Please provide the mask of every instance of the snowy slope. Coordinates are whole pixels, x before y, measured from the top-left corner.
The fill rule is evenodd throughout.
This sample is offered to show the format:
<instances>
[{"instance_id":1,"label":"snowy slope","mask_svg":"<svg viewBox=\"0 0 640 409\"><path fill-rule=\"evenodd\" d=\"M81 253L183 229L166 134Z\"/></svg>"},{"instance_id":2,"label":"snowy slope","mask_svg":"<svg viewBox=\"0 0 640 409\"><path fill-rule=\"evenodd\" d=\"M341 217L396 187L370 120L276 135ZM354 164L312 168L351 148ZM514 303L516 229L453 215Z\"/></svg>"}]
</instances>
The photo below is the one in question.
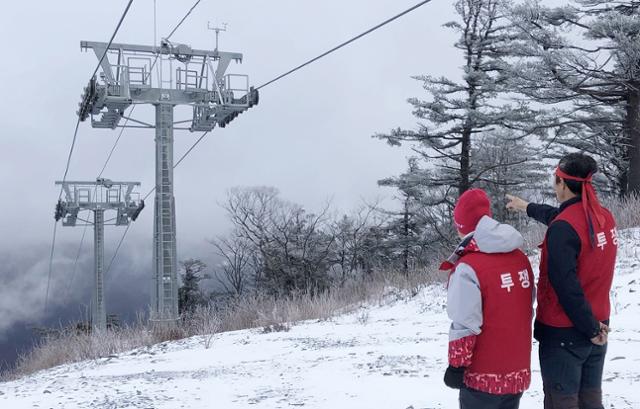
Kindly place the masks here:
<instances>
[{"instance_id":1,"label":"snowy slope","mask_svg":"<svg viewBox=\"0 0 640 409\"><path fill-rule=\"evenodd\" d=\"M59 367L16 381L0 385L0 408L13 409L30 408L266 408L400 408L457 408L457 393L443 386L442 373L446 366L448 320L444 308L444 288L432 286L409 300L390 293L386 304L374 306L324 322L307 322L296 325L289 332L263 333L259 329L217 334L208 350L202 337L160 345L110 358ZM627 409L640 408L640 252L640 228L623 232L613 293L614 309L604 384L606 408ZM534 383L522 400L521 409L542 408L541 384L534 345Z\"/></svg>"}]
</instances>

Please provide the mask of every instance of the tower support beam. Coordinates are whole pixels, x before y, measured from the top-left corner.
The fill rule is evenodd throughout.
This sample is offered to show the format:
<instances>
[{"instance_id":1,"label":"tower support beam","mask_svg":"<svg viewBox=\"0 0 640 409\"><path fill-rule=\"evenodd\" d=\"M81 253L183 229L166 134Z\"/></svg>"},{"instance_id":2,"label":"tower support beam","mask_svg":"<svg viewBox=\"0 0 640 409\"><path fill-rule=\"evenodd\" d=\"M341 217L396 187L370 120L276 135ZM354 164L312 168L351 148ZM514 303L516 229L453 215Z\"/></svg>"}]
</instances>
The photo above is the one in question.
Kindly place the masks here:
<instances>
[{"instance_id":1,"label":"tower support beam","mask_svg":"<svg viewBox=\"0 0 640 409\"><path fill-rule=\"evenodd\" d=\"M159 103L155 105L156 115L156 136L155 140L156 152L156 158L155 162L156 170L154 218L154 250L153 255L154 261L151 320L175 322L178 318L177 246L176 241L175 206L173 183L173 117L174 105L166 103Z\"/></svg>"},{"instance_id":2,"label":"tower support beam","mask_svg":"<svg viewBox=\"0 0 640 409\"><path fill-rule=\"evenodd\" d=\"M94 212L94 259L95 281L93 298L92 319L92 325L94 330L102 331L106 330L106 312L104 292L104 209L96 209Z\"/></svg>"}]
</instances>

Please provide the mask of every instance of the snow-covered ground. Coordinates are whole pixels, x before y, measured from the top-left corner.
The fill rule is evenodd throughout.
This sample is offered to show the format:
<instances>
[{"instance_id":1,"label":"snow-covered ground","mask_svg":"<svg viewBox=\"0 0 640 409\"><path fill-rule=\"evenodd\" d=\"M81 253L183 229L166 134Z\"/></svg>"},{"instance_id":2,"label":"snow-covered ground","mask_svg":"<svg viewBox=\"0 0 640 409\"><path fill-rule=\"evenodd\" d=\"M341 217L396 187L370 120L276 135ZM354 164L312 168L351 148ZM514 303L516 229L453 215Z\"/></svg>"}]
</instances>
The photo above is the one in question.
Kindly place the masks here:
<instances>
[{"instance_id":1,"label":"snow-covered ground","mask_svg":"<svg viewBox=\"0 0 640 409\"><path fill-rule=\"evenodd\" d=\"M384 305L375 305L327 321L298 323L288 331L264 333L260 328L215 335L206 349L207 338L199 337L177 342L167 343L101 360L62 366L13 382L0 384L0 408L13 409L30 408L266 408L382 408L386 409L457 408L457 393L443 386L442 375L446 367L448 322L444 308L444 288L436 286L424 290L412 299L390 292ZM623 232L613 292L614 308L604 383L605 408L640 409L640 258L640 228ZM534 345L532 386L522 399L521 409L542 408L541 384Z\"/></svg>"}]
</instances>

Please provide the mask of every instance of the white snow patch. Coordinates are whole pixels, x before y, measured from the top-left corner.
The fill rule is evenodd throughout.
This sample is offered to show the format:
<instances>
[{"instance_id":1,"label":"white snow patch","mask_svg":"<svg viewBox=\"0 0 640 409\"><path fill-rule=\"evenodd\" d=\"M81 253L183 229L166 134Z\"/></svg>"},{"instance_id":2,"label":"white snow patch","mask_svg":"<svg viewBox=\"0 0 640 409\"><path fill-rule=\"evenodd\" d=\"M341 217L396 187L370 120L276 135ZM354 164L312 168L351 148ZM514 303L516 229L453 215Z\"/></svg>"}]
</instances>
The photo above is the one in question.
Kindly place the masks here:
<instances>
[{"instance_id":1,"label":"white snow patch","mask_svg":"<svg viewBox=\"0 0 640 409\"><path fill-rule=\"evenodd\" d=\"M443 386L442 375L447 363L447 332L449 324L445 311L445 290L440 285L423 289L416 297L374 306L327 321L307 321L293 326L288 332L264 333L258 329L216 334L210 349L205 349L203 336L121 354L116 357L62 366L12 382L0 384L0 407L13 409L32 408L248 408L385 408L457 408L457 392ZM613 301L612 328L603 384L606 408L627 409L640 408L640 254L640 229L623 231L612 297ZM537 345L533 345L533 384L522 400L521 409L542 408L542 390L537 355Z\"/></svg>"}]
</instances>

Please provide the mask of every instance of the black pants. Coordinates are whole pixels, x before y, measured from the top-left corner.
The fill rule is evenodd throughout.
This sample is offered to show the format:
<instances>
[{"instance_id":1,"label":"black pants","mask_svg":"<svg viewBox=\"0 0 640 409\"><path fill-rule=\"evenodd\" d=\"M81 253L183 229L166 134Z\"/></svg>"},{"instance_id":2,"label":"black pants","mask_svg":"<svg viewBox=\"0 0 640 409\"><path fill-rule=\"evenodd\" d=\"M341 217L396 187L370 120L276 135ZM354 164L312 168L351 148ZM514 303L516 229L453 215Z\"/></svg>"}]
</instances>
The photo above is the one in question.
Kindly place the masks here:
<instances>
[{"instance_id":1,"label":"black pants","mask_svg":"<svg viewBox=\"0 0 640 409\"><path fill-rule=\"evenodd\" d=\"M460 409L518 409L522 394L496 395L483 392L468 388L469 387L463 387L460 391L459 399L460 403Z\"/></svg>"},{"instance_id":2,"label":"black pants","mask_svg":"<svg viewBox=\"0 0 640 409\"><path fill-rule=\"evenodd\" d=\"M604 364L607 347L590 344L583 344L577 345L570 342L560 342L540 341L539 353L545 398L544 403L544 409L603 409L601 388Z\"/></svg>"}]
</instances>

